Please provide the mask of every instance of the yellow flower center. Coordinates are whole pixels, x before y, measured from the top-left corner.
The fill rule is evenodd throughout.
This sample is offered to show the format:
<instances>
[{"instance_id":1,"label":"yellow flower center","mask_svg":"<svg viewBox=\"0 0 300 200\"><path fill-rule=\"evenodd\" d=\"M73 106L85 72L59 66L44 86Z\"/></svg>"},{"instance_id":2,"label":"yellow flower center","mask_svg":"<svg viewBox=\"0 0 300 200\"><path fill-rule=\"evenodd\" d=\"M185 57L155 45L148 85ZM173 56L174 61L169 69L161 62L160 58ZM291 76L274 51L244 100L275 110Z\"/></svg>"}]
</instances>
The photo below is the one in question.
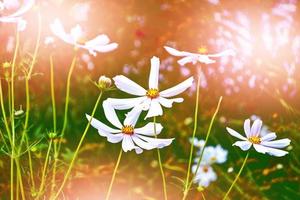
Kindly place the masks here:
<instances>
[{"instance_id":1,"label":"yellow flower center","mask_svg":"<svg viewBox=\"0 0 300 200\"><path fill-rule=\"evenodd\" d=\"M76 43L78 43L80 45L85 45L86 41L87 41L86 38L82 37L76 39Z\"/></svg>"},{"instance_id":2,"label":"yellow flower center","mask_svg":"<svg viewBox=\"0 0 300 200\"><path fill-rule=\"evenodd\" d=\"M157 89L151 88L146 92L146 96L152 99L157 98L159 95L159 90Z\"/></svg>"},{"instance_id":3,"label":"yellow flower center","mask_svg":"<svg viewBox=\"0 0 300 200\"><path fill-rule=\"evenodd\" d=\"M122 133L128 135L133 135L134 134L134 130L133 126L128 125L124 125L126 126L122 127Z\"/></svg>"},{"instance_id":4,"label":"yellow flower center","mask_svg":"<svg viewBox=\"0 0 300 200\"><path fill-rule=\"evenodd\" d=\"M207 173L209 169L207 168L209 167L205 166L203 168L203 172Z\"/></svg>"},{"instance_id":5,"label":"yellow flower center","mask_svg":"<svg viewBox=\"0 0 300 200\"><path fill-rule=\"evenodd\" d=\"M261 142L261 141L260 137L254 136L250 137L248 139L251 143L256 144L260 144Z\"/></svg>"},{"instance_id":6,"label":"yellow flower center","mask_svg":"<svg viewBox=\"0 0 300 200\"><path fill-rule=\"evenodd\" d=\"M211 158L212 163L213 162L217 160L218 159L214 156L212 157Z\"/></svg>"}]
</instances>

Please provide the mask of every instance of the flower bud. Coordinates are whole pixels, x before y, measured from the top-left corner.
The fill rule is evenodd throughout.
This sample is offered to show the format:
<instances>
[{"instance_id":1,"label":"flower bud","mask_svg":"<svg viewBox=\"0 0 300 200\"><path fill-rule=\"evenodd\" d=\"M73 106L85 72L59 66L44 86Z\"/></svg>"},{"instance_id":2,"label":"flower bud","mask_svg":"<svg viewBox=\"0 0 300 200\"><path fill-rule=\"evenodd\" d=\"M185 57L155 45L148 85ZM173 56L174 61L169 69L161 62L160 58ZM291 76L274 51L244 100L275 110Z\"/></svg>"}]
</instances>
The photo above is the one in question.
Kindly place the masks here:
<instances>
[{"instance_id":1,"label":"flower bud","mask_svg":"<svg viewBox=\"0 0 300 200\"><path fill-rule=\"evenodd\" d=\"M49 132L51 133L48 133L48 137L51 139L53 139L57 137L57 133L53 132Z\"/></svg>"},{"instance_id":2,"label":"flower bud","mask_svg":"<svg viewBox=\"0 0 300 200\"><path fill-rule=\"evenodd\" d=\"M112 83L111 79L103 75L102 77L101 75L98 81L98 85L100 89L106 89L110 87Z\"/></svg>"}]
</instances>

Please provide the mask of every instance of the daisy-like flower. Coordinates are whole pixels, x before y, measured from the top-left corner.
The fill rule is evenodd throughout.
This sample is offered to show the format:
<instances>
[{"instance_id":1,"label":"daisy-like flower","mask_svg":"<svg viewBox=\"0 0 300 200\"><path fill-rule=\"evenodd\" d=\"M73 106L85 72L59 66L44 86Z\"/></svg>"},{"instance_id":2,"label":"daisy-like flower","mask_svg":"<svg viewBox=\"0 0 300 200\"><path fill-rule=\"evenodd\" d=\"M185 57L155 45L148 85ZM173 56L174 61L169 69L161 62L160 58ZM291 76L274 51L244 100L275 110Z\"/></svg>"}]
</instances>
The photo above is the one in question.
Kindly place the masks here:
<instances>
[{"instance_id":1,"label":"daisy-like flower","mask_svg":"<svg viewBox=\"0 0 300 200\"><path fill-rule=\"evenodd\" d=\"M244 123L244 129L246 137L243 136L234 130L230 128L226 128L229 133L233 136L241 140L234 143L233 145L236 146L240 147L243 151L249 150L252 144L257 152L265 154L266 153L270 155L280 157L285 155L289 152L278 149L279 148L283 148L289 145L291 141L290 140L290 139L285 138L287 139L273 140L277 137L275 132L269 133L264 136L261 135L262 122L260 119L256 119L252 125L251 127L250 124L250 119L246 119Z\"/></svg>"},{"instance_id":2,"label":"daisy-like flower","mask_svg":"<svg viewBox=\"0 0 300 200\"><path fill-rule=\"evenodd\" d=\"M187 89L192 86L193 82L193 77L191 77L179 84L175 86L165 90L161 91L158 85L159 78L159 74L160 60L156 57L151 58L151 68L150 72L148 89L147 90L142 87L136 83L121 74L113 78L115 82L116 87L122 91L133 95L140 96L136 98L116 99L110 98L106 100L114 109L121 110L129 109L138 106L142 105L143 110L149 110L145 118L163 115L162 105L164 107L171 108L174 102L178 103L183 102L183 98L171 98L183 92Z\"/></svg>"},{"instance_id":3,"label":"daisy-like flower","mask_svg":"<svg viewBox=\"0 0 300 200\"><path fill-rule=\"evenodd\" d=\"M225 162L226 162L228 153L228 151L224 149L219 145L215 146L217 147L209 146L205 147L204 150L201 161L200 165L211 165L215 163L221 164ZM202 146L197 153L198 156L201 155L201 154L203 150L203 146ZM196 163L198 163L199 159L199 157L196 157L195 160ZM203 141L203 142L205 141L201 140L199 141Z\"/></svg>"},{"instance_id":4,"label":"daisy-like flower","mask_svg":"<svg viewBox=\"0 0 300 200\"><path fill-rule=\"evenodd\" d=\"M178 60L178 63L182 66L188 63L196 64L198 62L208 64L215 63L215 60L211 59L214 58L225 56L234 56L235 54L236 53L232 50L226 50L222 52L215 54L206 54L192 53L184 51L180 51L170 47L166 46L164 47L167 52L174 56L183 57L182 59Z\"/></svg>"},{"instance_id":5,"label":"daisy-like flower","mask_svg":"<svg viewBox=\"0 0 300 200\"><path fill-rule=\"evenodd\" d=\"M59 19L55 19L54 23L50 24L50 28L54 35L56 36L65 42L69 44L73 45L77 48L80 48L88 50L91 55L96 56L97 52L103 53L105 52L109 52L114 50L118 47L118 43L110 43L110 40L107 35L103 34L97 36L93 39L89 40L89 41L84 38L84 34L82 29L80 25L77 25L71 29L70 33L66 33L64 28L62 24Z\"/></svg>"},{"instance_id":6,"label":"daisy-like flower","mask_svg":"<svg viewBox=\"0 0 300 200\"><path fill-rule=\"evenodd\" d=\"M0 22L9 23L17 23L18 27L18 31L22 31L25 30L27 22L21 17L27 12L34 6L35 0L24 0L24 2L20 8L15 12L12 14L5 16L1 16L0 18ZM11 7L10 3L9 6L7 5L6 1L4 1L0 3L1 5L0 4L1 9L0 10Z\"/></svg>"},{"instance_id":7,"label":"daisy-like flower","mask_svg":"<svg viewBox=\"0 0 300 200\"><path fill-rule=\"evenodd\" d=\"M162 125L158 123L155 124L156 128L156 134L154 131L154 123L149 123L144 126L140 128L135 128L136 124L142 110L137 108L132 110L126 117L122 125L116 114L115 110L111 108L105 101L103 104L105 115L109 122L117 128L112 128L104 124L96 119L92 118L88 115L86 115L87 119L91 121L91 125L98 130L98 132L101 136L106 137L109 142L113 143L117 143L122 142L122 148L125 152L135 150L137 154L143 153L143 149L150 150L156 148L162 148L170 145L173 139L163 139L153 138L152 136L158 135L162 130Z\"/></svg>"},{"instance_id":8,"label":"daisy-like flower","mask_svg":"<svg viewBox=\"0 0 300 200\"><path fill-rule=\"evenodd\" d=\"M216 180L217 178L217 176L212 167L208 165L202 165L204 166L200 166L197 172L197 174L195 174L194 182L198 184L201 187L208 187L210 183ZM197 168L197 166L195 165L193 165L192 170L193 173L195 173Z\"/></svg>"}]
</instances>

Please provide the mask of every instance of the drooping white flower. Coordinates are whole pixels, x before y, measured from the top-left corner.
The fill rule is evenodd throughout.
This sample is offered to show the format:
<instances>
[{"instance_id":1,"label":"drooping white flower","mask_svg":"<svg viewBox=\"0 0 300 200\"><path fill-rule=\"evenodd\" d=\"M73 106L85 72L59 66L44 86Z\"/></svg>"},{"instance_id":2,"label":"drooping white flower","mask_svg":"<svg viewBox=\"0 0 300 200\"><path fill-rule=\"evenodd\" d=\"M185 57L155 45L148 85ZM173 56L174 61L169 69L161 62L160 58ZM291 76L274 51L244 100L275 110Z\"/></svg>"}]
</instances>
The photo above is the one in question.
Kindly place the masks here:
<instances>
[{"instance_id":1,"label":"drooping white flower","mask_svg":"<svg viewBox=\"0 0 300 200\"><path fill-rule=\"evenodd\" d=\"M270 155L280 157L285 155L289 152L278 149L279 148L283 148L289 145L291 141L290 140L286 138L287 139L273 140L277 137L275 132L265 134L267 135L263 136L261 134L262 121L260 119L256 119L253 124L254 125L250 126L250 119L246 119L244 123L244 130L246 137L243 136L234 130L230 128L226 128L229 133L233 136L241 140L234 143L233 145L236 146L240 147L243 151L249 150L252 144L257 152L265 154L266 153Z\"/></svg>"},{"instance_id":2,"label":"drooping white flower","mask_svg":"<svg viewBox=\"0 0 300 200\"><path fill-rule=\"evenodd\" d=\"M24 0L22 6L15 12L9 15L0 17L0 22L7 23L17 23L18 27L18 31L22 31L25 30L27 22L22 18L25 13L27 12L34 6L35 0ZM3 1L1 5L2 9L7 8L9 8L13 5L5 5L9 3L5 1Z\"/></svg>"},{"instance_id":3,"label":"drooping white flower","mask_svg":"<svg viewBox=\"0 0 300 200\"><path fill-rule=\"evenodd\" d=\"M98 132L101 136L106 137L109 142L113 143L117 143L122 142L122 147L125 152L135 150L137 154L143 153L143 149L150 150L156 148L162 148L170 145L173 139L163 139L153 138L152 136L158 135L162 130L162 125L156 122L156 134L154 131L154 123L149 123L144 126L140 128L134 128L141 113L141 109L136 108L131 111L126 117L122 125L122 123L119 120L114 109L105 101L103 104L105 115L109 122L117 128L112 128L97 120L93 118L91 121L91 125L98 130ZM89 121L92 118L88 115L85 115Z\"/></svg>"},{"instance_id":4,"label":"drooping white flower","mask_svg":"<svg viewBox=\"0 0 300 200\"><path fill-rule=\"evenodd\" d=\"M198 184L199 186L204 187L208 187L210 183L216 180L217 178L217 176L212 167L208 165L203 165L198 168L197 174L195 174L194 182ZM195 173L196 171L197 166L195 165L193 165L192 168L192 172Z\"/></svg>"},{"instance_id":5,"label":"drooping white flower","mask_svg":"<svg viewBox=\"0 0 300 200\"><path fill-rule=\"evenodd\" d=\"M114 109L121 110L129 109L137 106L142 105L143 110L148 110L146 118L163 115L162 105L164 107L171 108L174 102L178 103L183 102L183 98L171 98L183 92L190 87L193 83L193 77L191 77L179 84L175 86L165 90L161 91L158 85L159 78L159 74L160 60L156 57L151 58L151 68L149 78L148 91L136 83L121 74L113 78L115 82L116 87L122 91L130 94L138 96L137 98L117 99L110 98L106 100Z\"/></svg>"},{"instance_id":6,"label":"drooping white flower","mask_svg":"<svg viewBox=\"0 0 300 200\"><path fill-rule=\"evenodd\" d=\"M166 46L164 47L167 52L174 56L182 57L184 57L179 60L178 61L179 64L183 66L184 65L188 63L196 64L198 62L208 64L215 63L215 60L211 59L214 58L225 56L234 56L235 54L236 53L232 50L226 50L222 52L215 54L206 54L192 53L184 51L180 51L170 47Z\"/></svg>"},{"instance_id":7,"label":"drooping white flower","mask_svg":"<svg viewBox=\"0 0 300 200\"><path fill-rule=\"evenodd\" d=\"M50 28L54 35L55 35L62 40L67 43L73 45L77 48L80 48L88 50L90 54L96 56L97 52L103 53L105 52L109 52L114 50L118 47L118 43L110 43L110 40L107 35L103 34L97 36L93 39L89 40L85 40L83 31L80 25L77 25L71 29L70 33L66 33L64 28L62 24L59 19L55 19L54 23L50 24Z\"/></svg>"}]
</instances>

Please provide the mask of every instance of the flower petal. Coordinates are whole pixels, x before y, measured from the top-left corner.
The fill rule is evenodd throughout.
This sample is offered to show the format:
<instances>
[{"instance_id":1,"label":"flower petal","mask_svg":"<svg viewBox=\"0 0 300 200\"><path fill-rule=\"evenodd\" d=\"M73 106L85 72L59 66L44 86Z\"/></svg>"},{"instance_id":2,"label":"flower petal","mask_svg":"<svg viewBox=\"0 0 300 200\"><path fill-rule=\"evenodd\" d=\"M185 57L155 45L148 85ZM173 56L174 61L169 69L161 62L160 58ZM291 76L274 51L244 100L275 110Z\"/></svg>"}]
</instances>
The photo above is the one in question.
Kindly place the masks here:
<instances>
[{"instance_id":1,"label":"flower petal","mask_svg":"<svg viewBox=\"0 0 300 200\"><path fill-rule=\"evenodd\" d=\"M111 104L106 100L103 103L103 107L105 115L109 122L115 126L116 127L120 129L122 129L123 126L122 125L119 120L115 111Z\"/></svg>"},{"instance_id":2,"label":"flower petal","mask_svg":"<svg viewBox=\"0 0 300 200\"><path fill-rule=\"evenodd\" d=\"M279 139L281 140L269 141L265 141L261 143L261 145L274 148L283 148L289 145L291 141L290 139Z\"/></svg>"},{"instance_id":3,"label":"flower petal","mask_svg":"<svg viewBox=\"0 0 300 200\"><path fill-rule=\"evenodd\" d=\"M114 109L119 110L125 110L130 109L140 104L148 98L145 96L141 97L131 98L118 99L114 98L109 98L106 100Z\"/></svg>"},{"instance_id":4,"label":"flower petal","mask_svg":"<svg viewBox=\"0 0 300 200\"><path fill-rule=\"evenodd\" d=\"M244 137L234 130L228 127L226 127L226 130L233 136L242 140L246 140L248 139Z\"/></svg>"},{"instance_id":5,"label":"flower petal","mask_svg":"<svg viewBox=\"0 0 300 200\"><path fill-rule=\"evenodd\" d=\"M239 147L244 151L249 150L252 144L251 142L247 141L238 141L234 143L233 146L238 146Z\"/></svg>"},{"instance_id":6,"label":"flower petal","mask_svg":"<svg viewBox=\"0 0 300 200\"><path fill-rule=\"evenodd\" d=\"M107 35L103 34L102 34L100 35L99 35L93 39L85 43L86 46L98 46L98 45L100 46L107 45L110 41L109 37Z\"/></svg>"},{"instance_id":7,"label":"flower petal","mask_svg":"<svg viewBox=\"0 0 300 200\"><path fill-rule=\"evenodd\" d=\"M152 56L151 63L151 68L149 78L149 90L150 88L153 89L158 89L159 72L160 62L159 58L154 56L153 58Z\"/></svg>"},{"instance_id":8,"label":"flower petal","mask_svg":"<svg viewBox=\"0 0 300 200\"><path fill-rule=\"evenodd\" d=\"M86 113L86 118L90 121L91 119L91 126L92 126L97 129L99 130L97 131L104 131L105 133L109 132L107 133L119 133L120 131L121 130L114 129L109 127L98 120L94 118L93 118L87 114Z\"/></svg>"},{"instance_id":9,"label":"flower petal","mask_svg":"<svg viewBox=\"0 0 300 200\"><path fill-rule=\"evenodd\" d=\"M157 99L153 99L150 104L149 110L145 118L145 119L156 116L160 116L164 113L163 112L161 105L160 105L158 100Z\"/></svg>"},{"instance_id":10,"label":"flower petal","mask_svg":"<svg viewBox=\"0 0 300 200\"><path fill-rule=\"evenodd\" d=\"M261 136L261 140L262 142L269 141L276 139L277 135L276 137L276 133L272 132L273 133L269 133L262 137Z\"/></svg>"},{"instance_id":11,"label":"flower petal","mask_svg":"<svg viewBox=\"0 0 300 200\"><path fill-rule=\"evenodd\" d=\"M256 119L253 124L251 128L251 136L259 136L261 129L262 125L262 121L260 119Z\"/></svg>"},{"instance_id":12,"label":"flower petal","mask_svg":"<svg viewBox=\"0 0 300 200\"><path fill-rule=\"evenodd\" d=\"M139 148L135 146L132 140L131 136L127 135L125 135L124 134L122 143L122 147L124 151L125 152L130 151L134 149Z\"/></svg>"},{"instance_id":13,"label":"flower petal","mask_svg":"<svg viewBox=\"0 0 300 200\"><path fill-rule=\"evenodd\" d=\"M195 78L191 77L186 80L175 86L161 92L160 91L160 96L165 97L172 97L177 95L183 92L187 89L192 86L194 79Z\"/></svg>"},{"instance_id":14,"label":"flower petal","mask_svg":"<svg viewBox=\"0 0 300 200\"><path fill-rule=\"evenodd\" d=\"M145 141L134 135L133 134L132 139L136 145L137 145L143 149L150 150L156 148L156 146L151 144L152 143L149 143Z\"/></svg>"},{"instance_id":15,"label":"flower petal","mask_svg":"<svg viewBox=\"0 0 300 200\"><path fill-rule=\"evenodd\" d=\"M86 46L82 46L88 50L93 52L94 51L101 52L99 53L104 53L112 51L118 48L118 44L116 43L110 43L112 44L102 45Z\"/></svg>"},{"instance_id":16,"label":"flower petal","mask_svg":"<svg viewBox=\"0 0 300 200\"><path fill-rule=\"evenodd\" d=\"M50 28L53 34L65 42L71 44L75 45L73 39L72 39L71 35L70 35L66 33L64 28L60 20L59 19L55 19L53 23L50 26Z\"/></svg>"},{"instance_id":17,"label":"flower petal","mask_svg":"<svg viewBox=\"0 0 300 200\"><path fill-rule=\"evenodd\" d=\"M154 123L151 122L147 124L143 127L134 129L134 132L138 134L150 136L154 136L155 135L154 132ZM161 124L160 123L156 123L156 135L159 135L161 132L163 128Z\"/></svg>"},{"instance_id":18,"label":"flower petal","mask_svg":"<svg viewBox=\"0 0 300 200\"><path fill-rule=\"evenodd\" d=\"M262 146L264 145L255 144L253 145L256 151L260 153L264 153L262 154L268 153L270 155L278 157L281 157L287 154L288 154L288 152L281 150L273 148Z\"/></svg>"},{"instance_id":19,"label":"flower petal","mask_svg":"<svg viewBox=\"0 0 300 200\"><path fill-rule=\"evenodd\" d=\"M159 97L159 99L158 99L160 104L165 107L170 108L172 107L172 105L174 102L179 103L183 102L183 100L185 99L181 98L167 99L163 97Z\"/></svg>"},{"instance_id":20,"label":"flower petal","mask_svg":"<svg viewBox=\"0 0 300 200\"><path fill-rule=\"evenodd\" d=\"M170 54L174 56L187 56L192 54L187 52L177 50L173 48L166 46L164 46L165 50Z\"/></svg>"},{"instance_id":21,"label":"flower petal","mask_svg":"<svg viewBox=\"0 0 300 200\"><path fill-rule=\"evenodd\" d=\"M124 134L123 133L119 133L117 134L108 134L106 135L107 139L107 141L111 142L112 143L118 143L123 140Z\"/></svg>"},{"instance_id":22,"label":"flower petal","mask_svg":"<svg viewBox=\"0 0 300 200\"><path fill-rule=\"evenodd\" d=\"M122 91L133 95L141 96L145 96L146 92L146 90L136 83L126 77L122 75L117 75L119 76L115 76L113 79L115 82L116 87Z\"/></svg>"},{"instance_id":23,"label":"flower petal","mask_svg":"<svg viewBox=\"0 0 300 200\"><path fill-rule=\"evenodd\" d=\"M197 56L188 56L184 57L181 59L177 61L179 65L183 66L189 63L196 64L197 60Z\"/></svg>"},{"instance_id":24,"label":"flower petal","mask_svg":"<svg viewBox=\"0 0 300 200\"><path fill-rule=\"evenodd\" d=\"M140 135L136 135L140 138L147 142L152 144L153 145L154 145L158 148L162 148L167 146L171 144L174 139L175 138L168 139L152 138Z\"/></svg>"},{"instance_id":25,"label":"flower petal","mask_svg":"<svg viewBox=\"0 0 300 200\"><path fill-rule=\"evenodd\" d=\"M228 49L219 53L213 54L208 54L209 57L215 57L230 56L235 56L236 55L235 51L231 49Z\"/></svg>"},{"instance_id":26,"label":"flower petal","mask_svg":"<svg viewBox=\"0 0 300 200\"><path fill-rule=\"evenodd\" d=\"M127 115L124 121L124 125L135 126L138 119L142 111L142 110L141 106L137 106L135 107L128 113L127 114Z\"/></svg>"},{"instance_id":27,"label":"flower petal","mask_svg":"<svg viewBox=\"0 0 300 200\"><path fill-rule=\"evenodd\" d=\"M251 132L250 123L250 119L246 119L244 123L244 131L247 137L247 138L251 137Z\"/></svg>"}]
</instances>

